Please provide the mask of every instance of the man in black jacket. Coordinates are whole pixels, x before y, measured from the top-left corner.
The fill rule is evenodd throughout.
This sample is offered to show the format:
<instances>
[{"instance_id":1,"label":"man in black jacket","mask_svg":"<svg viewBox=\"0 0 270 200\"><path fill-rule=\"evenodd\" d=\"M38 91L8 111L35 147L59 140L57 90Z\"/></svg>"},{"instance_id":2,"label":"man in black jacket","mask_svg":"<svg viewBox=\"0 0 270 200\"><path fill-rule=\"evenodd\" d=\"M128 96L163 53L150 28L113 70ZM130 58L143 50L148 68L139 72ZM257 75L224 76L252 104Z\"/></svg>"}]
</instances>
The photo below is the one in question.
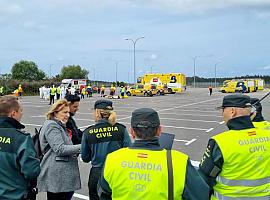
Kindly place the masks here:
<instances>
[{"instance_id":1,"label":"man in black jacket","mask_svg":"<svg viewBox=\"0 0 270 200\"><path fill-rule=\"evenodd\" d=\"M72 134L72 141L74 145L77 144L81 144L82 135L82 131L78 128L74 119L73 118L73 117L79 109L80 97L76 95L68 95L65 97L68 102L69 102L70 114L70 116L68 121L66 125L69 132L70 131Z\"/></svg>"},{"instance_id":2,"label":"man in black jacket","mask_svg":"<svg viewBox=\"0 0 270 200\"><path fill-rule=\"evenodd\" d=\"M20 123L22 116L22 108L20 103L15 96L4 96L0 98L0 158L1 162L0 167L0 172L1 176L0 181L0 200L10 200L35 199L36 193L34 189L36 186L36 181L38 176L40 172L40 162L36 157L36 153L34 147L32 139L29 133L21 131L25 127Z\"/></svg>"}]
</instances>

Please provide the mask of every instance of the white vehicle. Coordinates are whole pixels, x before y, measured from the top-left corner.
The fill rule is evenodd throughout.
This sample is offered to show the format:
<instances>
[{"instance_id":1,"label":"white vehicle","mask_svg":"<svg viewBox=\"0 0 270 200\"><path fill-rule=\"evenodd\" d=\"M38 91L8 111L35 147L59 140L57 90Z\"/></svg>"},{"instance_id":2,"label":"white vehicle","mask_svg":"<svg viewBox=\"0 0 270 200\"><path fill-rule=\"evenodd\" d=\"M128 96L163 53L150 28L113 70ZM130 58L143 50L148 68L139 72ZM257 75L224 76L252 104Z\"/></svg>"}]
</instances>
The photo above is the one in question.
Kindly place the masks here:
<instances>
[{"instance_id":1,"label":"white vehicle","mask_svg":"<svg viewBox=\"0 0 270 200\"><path fill-rule=\"evenodd\" d=\"M87 84L89 80L87 79L64 79L61 81L61 85L60 87L70 88L73 87L78 90L81 90L83 86L84 87L88 85Z\"/></svg>"}]
</instances>

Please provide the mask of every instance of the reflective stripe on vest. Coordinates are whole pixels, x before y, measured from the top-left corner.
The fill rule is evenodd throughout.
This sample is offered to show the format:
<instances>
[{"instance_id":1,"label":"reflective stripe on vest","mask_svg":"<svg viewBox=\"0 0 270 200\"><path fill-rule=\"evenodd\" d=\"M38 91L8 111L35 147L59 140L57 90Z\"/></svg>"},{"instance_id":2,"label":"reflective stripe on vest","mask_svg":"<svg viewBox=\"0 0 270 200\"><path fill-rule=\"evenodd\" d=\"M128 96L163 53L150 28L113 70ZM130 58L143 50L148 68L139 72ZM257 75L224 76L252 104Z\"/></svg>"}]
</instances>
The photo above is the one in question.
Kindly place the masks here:
<instances>
[{"instance_id":1,"label":"reflective stripe on vest","mask_svg":"<svg viewBox=\"0 0 270 200\"><path fill-rule=\"evenodd\" d=\"M151 200L168 199L168 180L167 159L166 150L156 151L141 149L134 149L124 148L108 154L104 168L104 178L109 185L112 191L112 200L119 200L136 199ZM172 150L172 158L174 181L174 199L181 200L184 189L186 176L186 169L188 156L180 152Z\"/></svg>"},{"instance_id":2,"label":"reflective stripe on vest","mask_svg":"<svg viewBox=\"0 0 270 200\"><path fill-rule=\"evenodd\" d=\"M268 200L270 199L270 195L261 197L240 197L234 198L236 197L231 197L225 196L216 192L214 192L214 194L215 200ZM211 198L212 200L214 199L212 198Z\"/></svg>"},{"instance_id":3,"label":"reflective stripe on vest","mask_svg":"<svg viewBox=\"0 0 270 200\"><path fill-rule=\"evenodd\" d=\"M239 186L254 187L266 184L270 182L270 177L262 178L263 179L249 180L233 180L227 179L221 176L219 176L215 179L219 182L225 185L232 186Z\"/></svg>"}]
</instances>

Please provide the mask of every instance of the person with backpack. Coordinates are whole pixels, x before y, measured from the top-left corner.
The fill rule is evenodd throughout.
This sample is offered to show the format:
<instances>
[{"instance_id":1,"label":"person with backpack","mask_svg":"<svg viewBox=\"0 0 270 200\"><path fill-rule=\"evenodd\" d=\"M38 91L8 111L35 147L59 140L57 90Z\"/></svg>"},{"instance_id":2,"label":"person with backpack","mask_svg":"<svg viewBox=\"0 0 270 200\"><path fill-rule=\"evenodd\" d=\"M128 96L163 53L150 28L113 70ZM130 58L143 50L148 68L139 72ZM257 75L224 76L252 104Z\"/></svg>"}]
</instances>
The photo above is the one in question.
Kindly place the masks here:
<instances>
[{"instance_id":1,"label":"person with backpack","mask_svg":"<svg viewBox=\"0 0 270 200\"><path fill-rule=\"evenodd\" d=\"M20 103L15 96L6 96L0 97L0 158L1 162L0 167L0 172L1 176L0 181L0 199L3 200L31 200L36 199L37 190L35 190L37 178L40 172L40 162L36 157L36 153L34 147L30 134L21 130L26 127L20 123L23 114L22 107Z\"/></svg>"},{"instance_id":2,"label":"person with backpack","mask_svg":"<svg viewBox=\"0 0 270 200\"><path fill-rule=\"evenodd\" d=\"M66 124L69 118L69 105L66 99L62 99L55 102L52 106L47 114L47 119L41 129L39 138L40 140L41 149L44 154L43 158L41 162L41 172L38 178L38 184L37 184L39 191L47 192L47 200L71 200L75 190L77 190L81 188L80 174L79 170L78 161L77 157L80 152L81 144L73 145L72 140L72 133L69 132L66 127Z\"/></svg>"}]
</instances>

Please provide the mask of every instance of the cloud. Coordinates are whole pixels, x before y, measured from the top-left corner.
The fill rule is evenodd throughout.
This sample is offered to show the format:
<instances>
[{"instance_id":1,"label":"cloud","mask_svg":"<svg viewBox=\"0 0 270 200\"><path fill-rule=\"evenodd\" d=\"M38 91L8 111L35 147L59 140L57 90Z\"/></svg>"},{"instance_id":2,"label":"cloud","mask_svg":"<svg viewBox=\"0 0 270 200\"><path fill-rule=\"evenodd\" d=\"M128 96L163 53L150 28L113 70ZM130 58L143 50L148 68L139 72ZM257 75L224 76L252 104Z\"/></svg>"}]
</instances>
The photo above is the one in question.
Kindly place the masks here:
<instances>
[{"instance_id":1,"label":"cloud","mask_svg":"<svg viewBox=\"0 0 270 200\"><path fill-rule=\"evenodd\" d=\"M268 66L265 66L261 69L268 70L270 69L270 65L266 65Z\"/></svg>"},{"instance_id":2,"label":"cloud","mask_svg":"<svg viewBox=\"0 0 270 200\"><path fill-rule=\"evenodd\" d=\"M4 2L4 1L0 1L0 11L1 15L5 14L9 14L11 15L15 14L19 14L23 12L23 11L22 7L18 4L10 3L10 1L6 1L7 3Z\"/></svg>"}]
</instances>

